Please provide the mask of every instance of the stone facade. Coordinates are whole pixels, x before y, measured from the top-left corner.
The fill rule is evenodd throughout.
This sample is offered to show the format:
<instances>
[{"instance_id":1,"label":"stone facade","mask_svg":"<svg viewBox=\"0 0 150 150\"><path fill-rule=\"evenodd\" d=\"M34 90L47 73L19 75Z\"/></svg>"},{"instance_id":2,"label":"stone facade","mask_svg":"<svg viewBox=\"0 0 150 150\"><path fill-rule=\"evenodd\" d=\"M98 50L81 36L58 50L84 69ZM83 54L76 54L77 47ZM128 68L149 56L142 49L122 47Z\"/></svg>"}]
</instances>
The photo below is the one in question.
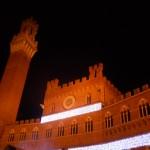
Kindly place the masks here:
<instances>
[{"instance_id":1,"label":"stone facade","mask_svg":"<svg viewBox=\"0 0 150 150\"><path fill-rule=\"evenodd\" d=\"M103 64L99 64L89 67L89 76L61 85L59 84L59 80L55 79L47 83L47 88L45 94L43 112L43 116L53 115L55 114L98 103L102 103L102 110L96 111L64 119L43 123L41 123L41 119L36 119L15 121L26 76L28 69L29 63L34 53L36 52L37 42L35 42L35 37L37 29L36 23L32 19L24 22L22 26L21 31L18 35L14 37L11 43L11 52L2 81L0 85L0 96L2 105L0 105L0 116L1 120L0 125L0 149L11 149L11 145L17 149L34 150L40 150L61 149L65 150L69 148L80 147L99 144L102 144L138 135L144 134L150 132L150 90L149 85L145 85L130 92L123 94L103 75ZM19 82L17 82L11 77L16 77ZM10 88L10 93L6 92L8 87ZM9 107L3 109L4 105ZM9 83L12 86L8 86ZM13 111L9 111L11 108ZM19 60L19 65L17 65Z\"/></svg>"}]
</instances>

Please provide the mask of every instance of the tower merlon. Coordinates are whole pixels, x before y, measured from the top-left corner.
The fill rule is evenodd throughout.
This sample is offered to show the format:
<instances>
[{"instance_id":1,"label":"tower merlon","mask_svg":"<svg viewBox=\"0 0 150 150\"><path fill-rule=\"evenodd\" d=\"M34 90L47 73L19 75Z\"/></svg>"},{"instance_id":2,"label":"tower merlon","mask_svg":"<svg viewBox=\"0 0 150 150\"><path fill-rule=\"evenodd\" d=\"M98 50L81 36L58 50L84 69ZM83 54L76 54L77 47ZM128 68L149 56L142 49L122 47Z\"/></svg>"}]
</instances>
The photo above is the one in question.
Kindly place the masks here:
<instances>
[{"instance_id":1,"label":"tower merlon","mask_svg":"<svg viewBox=\"0 0 150 150\"><path fill-rule=\"evenodd\" d=\"M101 63L97 64L93 65L95 66L90 66L89 69L89 79L93 79L97 77L101 77L103 73L103 64Z\"/></svg>"}]
</instances>

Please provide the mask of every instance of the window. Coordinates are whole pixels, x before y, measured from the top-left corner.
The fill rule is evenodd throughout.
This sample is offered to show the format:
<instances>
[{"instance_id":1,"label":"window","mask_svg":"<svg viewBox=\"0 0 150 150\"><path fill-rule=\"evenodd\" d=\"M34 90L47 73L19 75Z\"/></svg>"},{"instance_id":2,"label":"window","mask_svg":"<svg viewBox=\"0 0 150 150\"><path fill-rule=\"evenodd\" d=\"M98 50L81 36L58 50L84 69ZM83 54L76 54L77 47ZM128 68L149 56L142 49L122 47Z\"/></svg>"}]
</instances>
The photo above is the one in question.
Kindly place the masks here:
<instances>
[{"instance_id":1,"label":"window","mask_svg":"<svg viewBox=\"0 0 150 150\"><path fill-rule=\"evenodd\" d=\"M55 104L53 103L51 108L51 112L54 113L55 111Z\"/></svg>"},{"instance_id":2,"label":"window","mask_svg":"<svg viewBox=\"0 0 150 150\"><path fill-rule=\"evenodd\" d=\"M91 94L88 94L87 97L87 104L91 104Z\"/></svg>"},{"instance_id":3,"label":"window","mask_svg":"<svg viewBox=\"0 0 150 150\"><path fill-rule=\"evenodd\" d=\"M21 130L19 140L25 140L26 138L26 129L24 128L22 129Z\"/></svg>"},{"instance_id":4,"label":"window","mask_svg":"<svg viewBox=\"0 0 150 150\"><path fill-rule=\"evenodd\" d=\"M38 138L38 131L39 131L38 127L34 127L36 128L33 128L32 133L32 138L33 140L37 140Z\"/></svg>"},{"instance_id":5,"label":"window","mask_svg":"<svg viewBox=\"0 0 150 150\"><path fill-rule=\"evenodd\" d=\"M88 117L85 123L85 132L92 132L93 130L93 122L91 118L89 117Z\"/></svg>"},{"instance_id":6,"label":"window","mask_svg":"<svg viewBox=\"0 0 150 150\"><path fill-rule=\"evenodd\" d=\"M46 129L46 137L48 138L52 136L52 128L48 128L50 129Z\"/></svg>"},{"instance_id":7,"label":"window","mask_svg":"<svg viewBox=\"0 0 150 150\"><path fill-rule=\"evenodd\" d=\"M107 112L105 116L105 126L106 128L110 128L113 127L113 120L112 116L110 112Z\"/></svg>"},{"instance_id":8,"label":"window","mask_svg":"<svg viewBox=\"0 0 150 150\"><path fill-rule=\"evenodd\" d=\"M126 123L130 121L131 119L129 108L127 106L123 106L121 112L121 121L122 123Z\"/></svg>"},{"instance_id":9,"label":"window","mask_svg":"<svg viewBox=\"0 0 150 150\"><path fill-rule=\"evenodd\" d=\"M61 123L58 127L58 136L64 136L64 125Z\"/></svg>"},{"instance_id":10,"label":"window","mask_svg":"<svg viewBox=\"0 0 150 150\"><path fill-rule=\"evenodd\" d=\"M78 133L78 125L76 120L74 120L71 125L71 135L73 135Z\"/></svg>"},{"instance_id":11,"label":"window","mask_svg":"<svg viewBox=\"0 0 150 150\"><path fill-rule=\"evenodd\" d=\"M142 117L150 115L150 105L146 100L142 98L140 102L139 107L140 117Z\"/></svg>"},{"instance_id":12,"label":"window","mask_svg":"<svg viewBox=\"0 0 150 150\"><path fill-rule=\"evenodd\" d=\"M8 142L10 142L14 141L14 133L15 133L14 129L11 129L9 133L8 140Z\"/></svg>"}]
</instances>

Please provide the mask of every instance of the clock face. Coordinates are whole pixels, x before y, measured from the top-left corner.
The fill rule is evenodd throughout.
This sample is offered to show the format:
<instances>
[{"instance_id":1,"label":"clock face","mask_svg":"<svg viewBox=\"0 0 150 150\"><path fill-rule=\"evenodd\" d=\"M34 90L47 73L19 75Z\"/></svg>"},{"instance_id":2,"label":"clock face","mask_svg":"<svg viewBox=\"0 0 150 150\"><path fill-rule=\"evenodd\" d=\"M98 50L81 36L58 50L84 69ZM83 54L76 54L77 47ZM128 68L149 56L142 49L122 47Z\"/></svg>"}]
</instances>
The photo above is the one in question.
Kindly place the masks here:
<instances>
[{"instance_id":1,"label":"clock face","mask_svg":"<svg viewBox=\"0 0 150 150\"><path fill-rule=\"evenodd\" d=\"M74 96L68 96L68 98L67 96L63 102L63 105L65 109L69 109L73 107L75 102L75 100Z\"/></svg>"}]
</instances>

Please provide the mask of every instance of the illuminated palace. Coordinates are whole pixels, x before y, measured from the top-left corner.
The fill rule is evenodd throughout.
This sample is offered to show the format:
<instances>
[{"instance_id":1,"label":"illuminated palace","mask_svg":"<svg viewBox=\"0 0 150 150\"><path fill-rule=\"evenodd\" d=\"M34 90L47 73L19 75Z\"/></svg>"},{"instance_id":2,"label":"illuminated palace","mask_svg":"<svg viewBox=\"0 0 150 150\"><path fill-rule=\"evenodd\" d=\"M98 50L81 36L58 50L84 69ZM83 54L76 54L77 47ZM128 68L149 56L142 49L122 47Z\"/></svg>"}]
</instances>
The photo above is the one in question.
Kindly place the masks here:
<instances>
[{"instance_id":1,"label":"illuminated palace","mask_svg":"<svg viewBox=\"0 0 150 150\"><path fill-rule=\"evenodd\" d=\"M30 62L37 50L37 44L35 37L37 32L38 26L33 19L27 19L22 23L20 31L17 35L14 36L10 44L10 55L2 78L0 82L0 150L7 150L11 149L24 150L51 150L55 149L60 150L110 150L133 149L148 149L150 144L150 89L147 84L130 92L123 94L103 75L103 64L98 64L89 67L89 76L61 85L60 86L58 78L47 83L47 88L45 93L43 109L43 116L39 119L35 119L16 121L16 118L26 78Z\"/></svg>"}]
</instances>

